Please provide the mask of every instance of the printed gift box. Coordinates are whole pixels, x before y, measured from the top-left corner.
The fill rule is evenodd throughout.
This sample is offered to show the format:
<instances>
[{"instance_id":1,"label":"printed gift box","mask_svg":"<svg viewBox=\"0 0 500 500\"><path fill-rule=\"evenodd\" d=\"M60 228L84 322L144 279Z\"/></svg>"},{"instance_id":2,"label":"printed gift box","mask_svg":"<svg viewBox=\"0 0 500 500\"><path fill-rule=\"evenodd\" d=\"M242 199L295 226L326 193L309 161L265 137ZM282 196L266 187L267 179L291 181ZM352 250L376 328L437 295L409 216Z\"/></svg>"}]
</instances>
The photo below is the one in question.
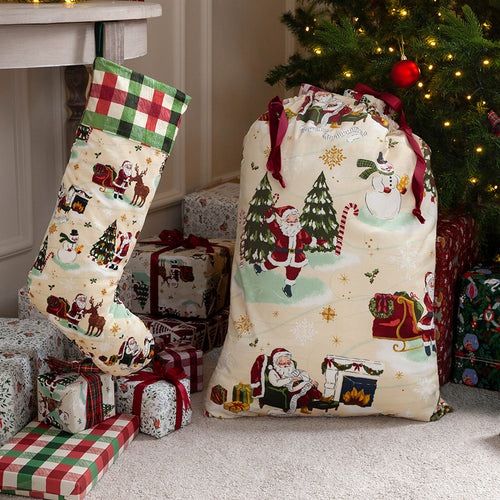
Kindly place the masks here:
<instances>
[{"instance_id":1,"label":"printed gift box","mask_svg":"<svg viewBox=\"0 0 500 500\"><path fill-rule=\"evenodd\" d=\"M436 330L437 342L438 372L440 385L444 385L449 380L452 367L453 349L453 335L457 313L456 287L459 276L473 265L476 257L477 248L476 241L476 227L475 220L471 217L462 215L439 216L437 228L436 250L435 294L434 301L434 321Z\"/></svg>"},{"instance_id":2,"label":"printed gift box","mask_svg":"<svg viewBox=\"0 0 500 500\"><path fill-rule=\"evenodd\" d=\"M208 318L228 304L228 297L232 256L234 251L234 240L214 240L210 241L191 235L186 239L179 230L164 231L158 236L138 243L131 256L126 268L133 276L135 295L131 307L132 312L148 314L196 318Z\"/></svg>"},{"instance_id":3,"label":"printed gift box","mask_svg":"<svg viewBox=\"0 0 500 500\"><path fill-rule=\"evenodd\" d=\"M210 318L204 319L181 319L173 317L161 317L150 315L138 314L140 318L148 328L153 336L155 341L155 350L161 350L168 344L180 341L186 342L203 352L207 352L223 344L228 329L229 307L226 307Z\"/></svg>"},{"instance_id":4,"label":"printed gift box","mask_svg":"<svg viewBox=\"0 0 500 500\"><path fill-rule=\"evenodd\" d=\"M149 367L126 377L115 377L115 388L117 411L127 413L132 413L140 416L140 431L156 438L160 438L178 429L187 425L191 422L192 411L190 403L190 382L183 369L177 368L164 371L164 366L153 363L153 370Z\"/></svg>"},{"instance_id":5,"label":"printed gift box","mask_svg":"<svg viewBox=\"0 0 500 500\"><path fill-rule=\"evenodd\" d=\"M182 368L185 372L190 381L190 392L203 391L203 352L197 349L191 345L185 342L177 342L168 345L162 350L155 354L154 361L162 365L164 370L168 370L172 368Z\"/></svg>"},{"instance_id":6,"label":"printed gift box","mask_svg":"<svg viewBox=\"0 0 500 500\"><path fill-rule=\"evenodd\" d=\"M76 434L71 434L35 420L31 422L5 445L0 448L0 493L50 499L82 500L94 485L117 459L137 435L139 428L139 420L137 416L119 414L107 419L94 427Z\"/></svg>"},{"instance_id":7,"label":"printed gift box","mask_svg":"<svg viewBox=\"0 0 500 500\"><path fill-rule=\"evenodd\" d=\"M67 362L51 358L48 360L53 372L38 376L38 416L39 420L71 433L78 433L99 423L105 419L115 415L115 405L114 386L111 374L102 373L89 359L79 362Z\"/></svg>"},{"instance_id":8,"label":"printed gift box","mask_svg":"<svg viewBox=\"0 0 500 500\"><path fill-rule=\"evenodd\" d=\"M462 276L459 283L459 291L460 289L457 329L455 343L455 355L453 369L453 382L466 384L472 386L500 391L500 271L477 267Z\"/></svg>"},{"instance_id":9,"label":"printed gift box","mask_svg":"<svg viewBox=\"0 0 500 500\"><path fill-rule=\"evenodd\" d=\"M36 401L34 397L33 378L33 368L31 359L29 355L9 352L0 352L0 445L4 444L28 423L36 415Z\"/></svg>"},{"instance_id":10,"label":"printed gift box","mask_svg":"<svg viewBox=\"0 0 500 500\"><path fill-rule=\"evenodd\" d=\"M239 183L231 182L228 182L209 188L202 189L185 196L183 200L183 230L184 234L196 234L205 238L235 238L237 225L237 212L239 197Z\"/></svg>"}]
</instances>

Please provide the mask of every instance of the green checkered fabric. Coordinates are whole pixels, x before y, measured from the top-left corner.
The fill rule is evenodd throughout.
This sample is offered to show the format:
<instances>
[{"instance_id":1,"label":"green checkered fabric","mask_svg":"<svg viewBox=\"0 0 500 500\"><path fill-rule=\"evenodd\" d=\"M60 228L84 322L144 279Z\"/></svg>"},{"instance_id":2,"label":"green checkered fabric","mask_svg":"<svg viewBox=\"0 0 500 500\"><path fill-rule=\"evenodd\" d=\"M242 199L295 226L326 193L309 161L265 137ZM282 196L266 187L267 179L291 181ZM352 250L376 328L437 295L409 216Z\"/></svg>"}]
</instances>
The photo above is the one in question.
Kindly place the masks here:
<instances>
[{"instance_id":1,"label":"green checkered fabric","mask_svg":"<svg viewBox=\"0 0 500 500\"><path fill-rule=\"evenodd\" d=\"M93 78L88 101L81 123L85 125L113 133L117 135L137 141L170 154L178 129L182 115L186 110L191 98L182 92L165 84L102 58L96 58L94 64Z\"/></svg>"},{"instance_id":2,"label":"green checkered fabric","mask_svg":"<svg viewBox=\"0 0 500 500\"><path fill-rule=\"evenodd\" d=\"M137 416L129 415L115 415L92 428L76 434L71 434L34 420L0 449L0 492L19 495L27 495L39 498L82 500L91 488L135 437L139 428L139 420Z\"/></svg>"}]
</instances>

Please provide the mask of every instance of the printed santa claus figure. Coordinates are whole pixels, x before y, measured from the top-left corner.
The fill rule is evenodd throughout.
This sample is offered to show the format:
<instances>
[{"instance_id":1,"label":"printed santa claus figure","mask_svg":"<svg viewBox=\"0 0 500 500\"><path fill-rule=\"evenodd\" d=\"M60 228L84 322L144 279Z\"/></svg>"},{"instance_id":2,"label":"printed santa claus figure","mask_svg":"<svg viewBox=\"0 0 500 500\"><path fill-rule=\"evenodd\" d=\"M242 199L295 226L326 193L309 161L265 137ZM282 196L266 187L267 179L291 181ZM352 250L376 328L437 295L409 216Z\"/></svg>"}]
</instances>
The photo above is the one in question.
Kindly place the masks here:
<instances>
[{"instance_id":1,"label":"printed santa claus figure","mask_svg":"<svg viewBox=\"0 0 500 500\"><path fill-rule=\"evenodd\" d=\"M434 275L431 271L425 274L425 288L424 305L427 311L417 324L417 326L422 332L422 336L425 352L429 357L431 354L431 348L435 353L436 349L435 332L433 306L435 282Z\"/></svg>"},{"instance_id":2,"label":"printed santa claus figure","mask_svg":"<svg viewBox=\"0 0 500 500\"><path fill-rule=\"evenodd\" d=\"M123 200L123 195L125 191L129 186L131 181L132 175L132 163L126 159L123 163L118 173L117 177L113 180L114 194L114 198Z\"/></svg>"},{"instance_id":3,"label":"printed santa claus figure","mask_svg":"<svg viewBox=\"0 0 500 500\"><path fill-rule=\"evenodd\" d=\"M251 387L253 390L253 397L258 398L263 397L265 392L265 373L267 369L269 383L275 387L281 388L285 387L289 393L290 399L290 406L288 410L282 409L290 414L295 412L298 406L301 408L301 413L310 414L313 400L319 400L323 402L329 402L333 397L333 395L328 398L324 398L321 392L317 389L318 385L317 381L311 379L309 375L303 370L296 368L295 363L290 352L283 348L275 348L269 357L265 355L260 355L256 360L251 370Z\"/></svg>"},{"instance_id":4,"label":"printed santa claus figure","mask_svg":"<svg viewBox=\"0 0 500 500\"><path fill-rule=\"evenodd\" d=\"M132 233L130 232L124 233L119 230L117 237L117 245L112 262L108 264L108 268L116 270L122 261L127 255L129 251L132 238Z\"/></svg>"},{"instance_id":5,"label":"printed santa claus figure","mask_svg":"<svg viewBox=\"0 0 500 500\"><path fill-rule=\"evenodd\" d=\"M127 365L128 367L132 367L137 364L140 357L142 353L142 350L138 344L134 337L130 337L129 339L123 342L119 350L118 357L118 363Z\"/></svg>"},{"instance_id":6,"label":"printed santa claus figure","mask_svg":"<svg viewBox=\"0 0 500 500\"><path fill-rule=\"evenodd\" d=\"M87 298L84 294L80 293L76 295L70 310L67 314L68 323L68 327L78 330L78 325L83 317L86 308L86 304Z\"/></svg>"},{"instance_id":7,"label":"printed santa claus figure","mask_svg":"<svg viewBox=\"0 0 500 500\"><path fill-rule=\"evenodd\" d=\"M257 274L279 267L284 267L286 275L285 284L283 291L287 297L291 297L292 293L291 286L293 286L300 272L301 268L308 264L308 260L305 255L304 250L304 245L310 245L312 248L318 245L322 246L327 240L318 240L314 237L312 237L301 227L299 210L291 206L284 206L277 208L271 208L266 211L266 220L270 230L276 238L275 247L266 260L261 264L254 264L254 269ZM276 214L280 219L280 223L276 219Z\"/></svg>"}]
</instances>

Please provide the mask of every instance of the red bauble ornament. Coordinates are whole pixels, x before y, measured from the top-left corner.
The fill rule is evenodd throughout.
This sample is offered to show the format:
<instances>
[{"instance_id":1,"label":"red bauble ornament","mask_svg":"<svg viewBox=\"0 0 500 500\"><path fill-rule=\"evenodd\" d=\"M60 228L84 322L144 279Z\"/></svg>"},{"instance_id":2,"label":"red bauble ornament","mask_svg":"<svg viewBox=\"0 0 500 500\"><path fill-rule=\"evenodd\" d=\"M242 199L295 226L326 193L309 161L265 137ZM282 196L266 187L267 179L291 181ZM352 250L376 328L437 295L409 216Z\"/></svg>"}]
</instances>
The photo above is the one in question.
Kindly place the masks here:
<instances>
[{"instance_id":1,"label":"red bauble ornament","mask_svg":"<svg viewBox=\"0 0 500 500\"><path fill-rule=\"evenodd\" d=\"M392 80L397 87L407 88L411 87L416 84L420 77L420 70L416 63L407 59L403 59L394 65L391 72L391 76Z\"/></svg>"}]
</instances>

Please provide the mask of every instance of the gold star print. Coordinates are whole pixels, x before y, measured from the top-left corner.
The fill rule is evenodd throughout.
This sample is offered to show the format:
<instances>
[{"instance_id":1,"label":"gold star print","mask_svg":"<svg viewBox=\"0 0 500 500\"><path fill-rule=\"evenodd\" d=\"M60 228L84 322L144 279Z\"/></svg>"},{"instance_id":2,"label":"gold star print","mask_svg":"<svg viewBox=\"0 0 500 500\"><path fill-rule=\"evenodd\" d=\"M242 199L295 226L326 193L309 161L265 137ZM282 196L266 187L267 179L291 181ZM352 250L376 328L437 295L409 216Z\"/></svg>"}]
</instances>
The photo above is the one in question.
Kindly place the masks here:
<instances>
[{"instance_id":1,"label":"gold star print","mask_svg":"<svg viewBox=\"0 0 500 500\"><path fill-rule=\"evenodd\" d=\"M57 226L58 225L54 224L50 226L48 231L51 235L52 234L57 231Z\"/></svg>"},{"instance_id":2,"label":"gold star print","mask_svg":"<svg viewBox=\"0 0 500 500\"><path fill-rule=\"evenodd\" d=\"M348 158L343 155L343 150L334 146L331 148L326 150L324 154L318 157L323 160L324 164L330 167L330 169L341 164L344 159Z\"/></svg>"},{"instance_id":3,"label":"gold star print","mask_svg":"<svg viewBox=\"0 0 500 500\"><path fill-rule=\"evenodd\" d=\"M125 214L124 213L121 217L122 222L125 222L127 219L127 215Z\"/></svg>"},{"instance_id":4,"label":"gold star print","mask_svg":"<svg viewBox=\"0 0 500 500\"><path fill-rule=\"evenodd\" d=\"M350 280L350 278L345 274L341 274L339 278L339 279L345 286Z\"/></svg>"},{"instance_id":5,"label":"gold star print","mask_svg":"<svg viewBox=\"0 0 500 500\"><path fill-rule=\"evenodd\" d=\"M395 375L396 379L400 380L401 379L405 376L404 375L401 371L397 371Z\"/></svg>"},{"instance_id":6,"label":"gold star print","mask_svg":"<svg viewBox=\"0 0 500 500\"><path fill-rule=\"evenodd\" d=\"M249 334L251 329L253 328L253 324L250 322L250 318L246 315L244 316L240 316L240 318L236 321L235 322L235 326L238 332L238 338L240 338L245 334Z\"/></svg>"},{"instance_id":7,"label":"gold star print","mask_svg":"<svg viewBox=\"0 0 500 500\"><path fill-rule=\"evenodd\" d=\"M108 292L107 291L106 289L102 289L101 292L102 295L104 295Z\"/></svg>"},{"instance_id":8,"label":"gold star print","mask_svg":"<svg viewBox=\"0 0 500 500\"><path fill-rule=\"evenodd\" d=\"M331 339L332 342L337 348L341 342L342 342L340 338L337 336L333 336Z\"/></svg>"},{"instance_id":9,"label":"gold star print","mask_svg":"<svg viewBox=\"0 0 500 500\"><path fill-rule=\"evenodd\" d=\"M333 321L337 316L336 310L329 305L328 306L323 308L321 314L324 320L328 323L329 321Z\"/></svg>"},{"instance_id":10,"label":"gold star print","mask_svg":"<svg viewBox=\"0 0 500 500\"><path fill-rule=\"evenodd\" d=\"M273 317L277 318L279 315L279 311L273 311Z\"/></svg>"},{"instance_id":11,"label":"gold star print","mask_svg":"<svg viewBox=\"0 0 500 500\"><path fill-rule=\"evenodd\" d=\"M148 165L152 163L152 160L149 156L146 160L146 162Z\"/></svg>"},{"instance_id":12,"label":"gold star print","mask_svg":"<svg viewBox=\"0 0 500 500\"><path fill-rule=\"evenodd\" d=\"M111 332L115 333L115 334L119 332L120 330L120 328L117 323L114 323L110 330L111 330Z\"/></svg>"}]
</instances>

